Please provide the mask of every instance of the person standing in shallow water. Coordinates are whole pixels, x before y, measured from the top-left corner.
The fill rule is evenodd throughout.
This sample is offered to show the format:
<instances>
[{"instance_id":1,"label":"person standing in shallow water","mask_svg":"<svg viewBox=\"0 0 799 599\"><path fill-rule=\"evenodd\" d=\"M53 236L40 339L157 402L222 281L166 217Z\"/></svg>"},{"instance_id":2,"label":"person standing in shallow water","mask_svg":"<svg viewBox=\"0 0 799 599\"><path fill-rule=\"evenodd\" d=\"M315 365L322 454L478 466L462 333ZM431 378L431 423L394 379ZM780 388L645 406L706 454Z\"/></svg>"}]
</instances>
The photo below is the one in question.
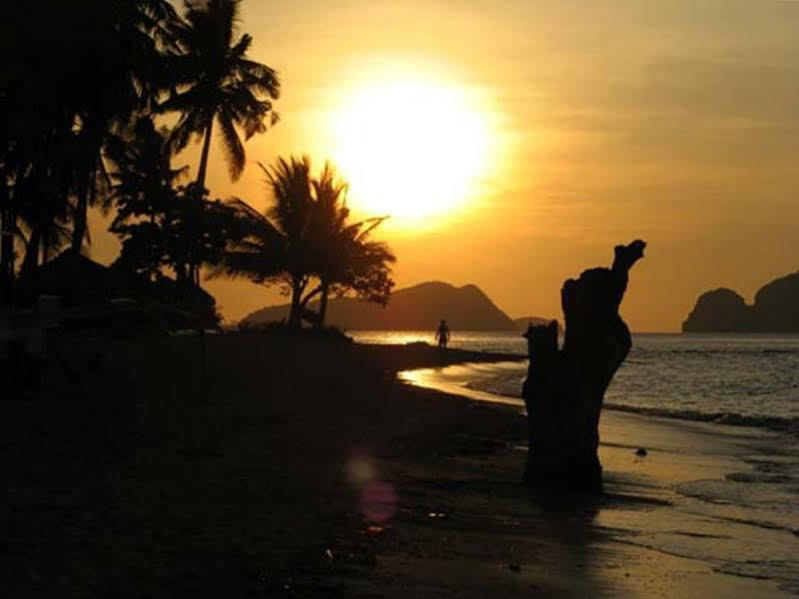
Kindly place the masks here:
<instances>
[{"instance_id":1,"label":"person standing in shallow water","mask_svg":"<svg viewBox=\"0 0 799 599\"><path fill-rule=\"evenodd\" d=\"M450 332L445 320L442 319L435 336L437 342L440 349L446 349L450 336Z\"/></svg>"}]
</instances>

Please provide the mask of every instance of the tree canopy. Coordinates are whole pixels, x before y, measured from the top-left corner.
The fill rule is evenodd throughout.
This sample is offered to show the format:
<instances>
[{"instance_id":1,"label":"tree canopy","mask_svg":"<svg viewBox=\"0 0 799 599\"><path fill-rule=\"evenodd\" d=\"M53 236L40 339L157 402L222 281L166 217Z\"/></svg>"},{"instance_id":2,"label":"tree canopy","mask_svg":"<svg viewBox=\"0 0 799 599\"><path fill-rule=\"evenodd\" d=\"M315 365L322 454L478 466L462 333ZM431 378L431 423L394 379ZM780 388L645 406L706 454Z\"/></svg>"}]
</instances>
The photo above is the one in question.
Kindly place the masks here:
<instances>
[{"instance_id":1,"label":"tree canopy","mask_svg":"<svg viewBox=\"0 0 799 599\"><path fill-rule=\"evenodd\" d=\"M229 203L247 225L247 234L239 240L232 240L216 273L234 277L242 277L264 284L279 284L291 298L290 327L299 328L303 319L310 320L317 327L324 326L329 295L353 294L367 301L384 304L388 302L393 284L390 268L396 259L386 244L370 240L370 233L386 219L376 217L352 223L346 201L347 184L338 179L332 166L326 163L318 177L312 177L310 158L280 158L270 167L261 165L271 192L270 203L265 214L260 214L243 201L236 199ZM310 301L319 297L319 312L309 310Z\"/></svg>"},{"instance_id":2,"label":"tree canopy","mask_svg":"<svg viewBox=\"0 0 799 599\"><path fill-rule=\"evenodd\" d=\"M31 276L65 248L77 256L91 241L87 217L92 205L113 213L110 229L122 242L115 268L154 288L165 288L166 277L174 276L176 286L199 288L203 268L217 276L244 277L261 284L276 284L292 296L291 326L300 327L303 319L323 327L329 295L351 294L371 302L387 303L392 286L391 266L396 260L387 245L370 239L384 217L353 221L346 200L348 186L328 163L315 177L308 157L283 159L262 168L271 193L269 209L261 215L242 199L216 200L205 186L212 138L217 135L233 181L241 175L246 163L245 142L279 121L273 104L280 96L280 79L274 69L251 58L252 36L239 31L240 0L184 0L180 9L168 0L43 0L33 5L14 1L0 6L0 48L5 63L0 78L0 300L13 304L15 280ZM195 180L186 184L188 165L174 165L175 156L194 140L203 143ZM308 308L316 298L320 307L314 312Z\"/></svg>"}]
</instances>

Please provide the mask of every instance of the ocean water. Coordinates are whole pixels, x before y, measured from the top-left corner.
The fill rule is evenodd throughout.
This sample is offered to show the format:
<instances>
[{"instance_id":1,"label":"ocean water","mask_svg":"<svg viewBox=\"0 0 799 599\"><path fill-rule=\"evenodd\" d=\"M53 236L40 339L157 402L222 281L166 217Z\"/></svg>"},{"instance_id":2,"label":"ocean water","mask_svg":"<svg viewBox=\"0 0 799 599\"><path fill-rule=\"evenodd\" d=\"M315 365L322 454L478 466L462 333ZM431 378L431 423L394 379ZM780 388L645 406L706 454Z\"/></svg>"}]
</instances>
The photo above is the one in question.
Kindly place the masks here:
<instances>
[{"instance_id":1,"label":"ocean water","mask_svg":"<svg viewBox=\"0 0 799 599\"><path fill-rule=\"evenodd\" d=\"M775 594L799 595L799 335L722 335L634 334L633 347L606 394L601 436L600 456L613 492L649 495L666 501L670 508L600 510L596 522L621 541L666 554L702 561L714 571L773 583ZM507 403L524 408L519 396L527 368L526 360L484 364L466 364L400 373L406 381L480 400ZM514 333L453 332L451 347L525 355L526 341ZM356 341L371 343L433 342L431 332L355 332ZM638 446L645 446L650 454L641 460L633 454Z\"/></svg>"},{"instance_id":2,"label":"ocean water","mask_svg":"<svg viewBox=\"0 0 799 599\"><path fill-rule=\"evenodd\" d=\"M630 354L616 375L606 395L606 408L695 420L759 426L799 433L799 335L757 335L635 334ZM445 368L436 374L448 383L517 399L528 367L526 361ZM456 332L452 334L450 346L455 348L526 355L526 340L516 333ZM367 331L350 333L357 341L367 343L407 343L419 341L433 343L432 332Z\"/></svg>"}]
</instances>

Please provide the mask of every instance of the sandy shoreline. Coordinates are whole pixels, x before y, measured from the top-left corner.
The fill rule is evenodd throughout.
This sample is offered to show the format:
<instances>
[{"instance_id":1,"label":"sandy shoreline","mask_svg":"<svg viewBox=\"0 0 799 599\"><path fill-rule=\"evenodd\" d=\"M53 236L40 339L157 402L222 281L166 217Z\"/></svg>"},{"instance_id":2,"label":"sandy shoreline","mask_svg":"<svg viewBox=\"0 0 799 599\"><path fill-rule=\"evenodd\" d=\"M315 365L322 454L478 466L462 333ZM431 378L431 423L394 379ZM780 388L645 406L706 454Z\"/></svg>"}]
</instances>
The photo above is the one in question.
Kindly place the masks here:
<instances>
[{"instance_id":1,"label":"sandy shoreline","mask_svg":"<svg viewBox=\"0 0 799 599\"><path fill-rule=\"evenodd\" d=\"M655 582L661 575L664 596L695 596L706 579L715 584L744 585L735 592L753 596L780 596L790 591L797 593L799 515L792 509L786 513L760 509L757 503L733 502L730 486L740 487L734 492L758 494L794 503L794 496L780 497L776 482L785 482L781 466L796 464L799 448L782 434L764 429L681 420L607 409L602 414L600 456L604 466L607 499L591 522L592 526L609 533L614 542L651 550L671 565L662 574L646 573L651 579L646 595L660 592ZM444 369L425 369L399 374L402 379L482 402L500 402L524 410L520 400L492 395L463 386L468 364ZM766 580L766 585L745 583L742 578ZM623 580L612 594L630 586L630 580ZM634 453L643 446L648 454L641 458ZM725 578L722 574L736 574L739 580ZM522 457L527 448L519 447ZM518 458L515 468L522 468ZM677 578L682 586L674 587Z\"/></svg>"},{"instance_id":2,"label":"sandy shoreline","mask_svg":"<svg viewBox=\"0 0 799 599\"><path fill-rule=\"evenodd\" d=\"M348 346L241 336L209 338L209 402L202 401L196 340L159 338L142 342L71 342L63 356L81 377L70 382L55 368L39 391L0 402L0 428L7 485L0 515L5 540L0 557L0 579L11 597L177 596L214 597L383 597L586 596L674 597L717 596L775 597L781 594L774 581L723 573L718 564L682 557L662 545L673 537L697 546L715 537L689 527L672 489L686 480L710 479L741 470L736 447L759 441L742 428L731 437L703 425L685 428L660 419L605 412L602 451L608 495L601 498L535 498L518 483L523 461L524 420L513 407L489 405L401 383L395 372L443 363L431 348ZM451 352L444 363L504 358ZM642 461L631 450L640 444L653 449ZM695 513L691 526L708 519Z\"/></svg>"}]
</instances>

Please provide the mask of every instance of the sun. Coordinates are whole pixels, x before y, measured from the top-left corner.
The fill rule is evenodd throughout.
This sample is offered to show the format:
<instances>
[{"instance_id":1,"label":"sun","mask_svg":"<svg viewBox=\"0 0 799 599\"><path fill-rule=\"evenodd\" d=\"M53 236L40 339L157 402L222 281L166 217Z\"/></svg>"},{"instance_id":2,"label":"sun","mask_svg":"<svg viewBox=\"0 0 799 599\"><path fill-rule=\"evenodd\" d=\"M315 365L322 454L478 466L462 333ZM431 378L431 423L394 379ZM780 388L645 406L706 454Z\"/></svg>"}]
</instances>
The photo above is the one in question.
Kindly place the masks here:
<instances>
[{"instance_id":1,"label":"sun","mask_svg":"<svg viewBox=\"0 0 799 599\"><path fill-rule=\"evenodd\" d=\"M340 172L350 182L350 198L355 207L364 213L390 216L394 225L417 226L465 207L474 194L477 181L490 169L490 127L485 111L463 86L419 77L403 76L363 82L343 95L333 117L334 160Z\"/></svg>"}]
</instances>

